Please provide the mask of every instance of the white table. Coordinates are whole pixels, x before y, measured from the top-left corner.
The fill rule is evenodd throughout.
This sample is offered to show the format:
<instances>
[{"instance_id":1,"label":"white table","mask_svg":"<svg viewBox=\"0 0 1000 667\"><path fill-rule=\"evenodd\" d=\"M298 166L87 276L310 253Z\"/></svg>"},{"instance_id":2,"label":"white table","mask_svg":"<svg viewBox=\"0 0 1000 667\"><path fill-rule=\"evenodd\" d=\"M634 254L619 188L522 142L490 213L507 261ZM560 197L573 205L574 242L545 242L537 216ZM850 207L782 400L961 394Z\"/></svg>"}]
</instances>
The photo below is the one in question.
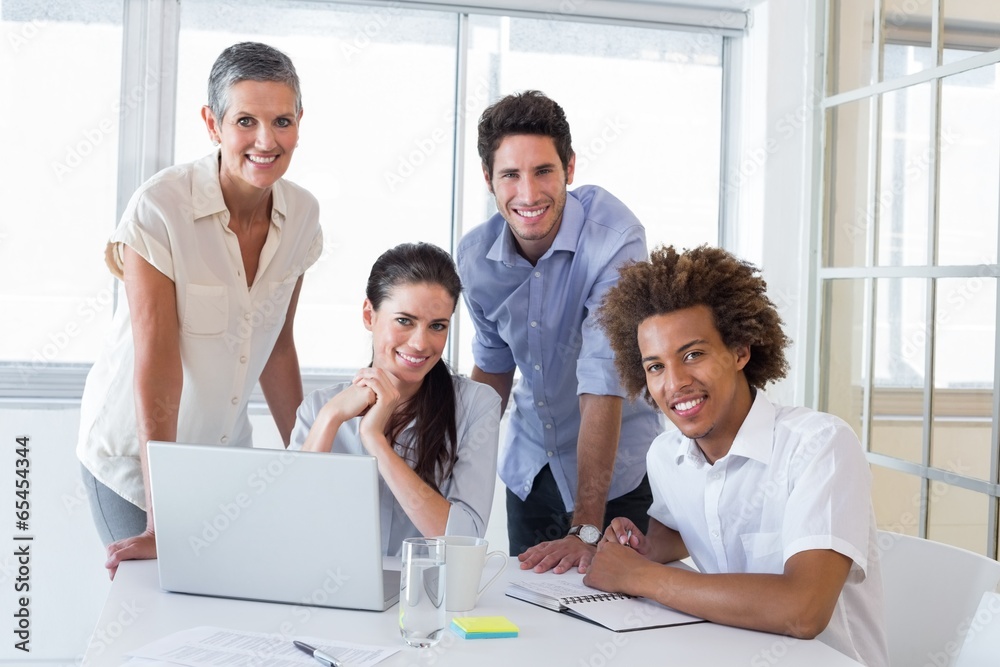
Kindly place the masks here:
<instances>
[{"instance_id":1,"label":"white table","mask_svg":"<svg viewBox=\"0 0 1000 667\"><path fill-rule=\"evenodd\" d=\"M505 596L504 589L509 578L531 575L520 571L514 558L503 575L481 598L475 610L460 615L505 615L521 628L518 639L463 640L448 630L439 644L426 650L404 646L398 634L398 605L380 613L242 601L163 592L159 587L156 561L134 561L121 564L82 664L92 667L117 666L128 660L128 652L173 632L203 625L281 634L289 637L314 636L366 644L401 646L401 650L379 666L488 666L606 667L610 665L745 666L822 667L855 666L859 664L819 641L806 641L707 623L624 633L618 633Z\"/></svg>"}]
</instances>

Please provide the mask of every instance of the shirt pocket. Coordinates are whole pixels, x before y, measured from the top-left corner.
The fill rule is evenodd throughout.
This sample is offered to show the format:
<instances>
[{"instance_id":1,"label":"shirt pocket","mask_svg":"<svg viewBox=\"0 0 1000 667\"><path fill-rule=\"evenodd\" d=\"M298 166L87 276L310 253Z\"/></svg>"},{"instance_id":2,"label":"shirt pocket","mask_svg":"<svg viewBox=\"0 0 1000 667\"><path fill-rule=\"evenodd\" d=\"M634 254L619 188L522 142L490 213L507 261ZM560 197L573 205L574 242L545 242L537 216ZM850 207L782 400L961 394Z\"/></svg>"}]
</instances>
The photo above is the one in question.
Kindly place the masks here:
<instances>
[{"instance_id":1,"label":"shirt pocket","mask_svg":"<svg viewBox=\"0 0 1000 667\"><path fill-rule=\"evenodd\" d=\"M780 532L762 532L758 533L749 533L741 535L748 572L777 574L783 572L783 564L782 560L783 546Z\"/></svg>"},{"instance_id":2,"label":"shirt pocket","mask_svg":"<svg viewBox=\"0 0 1000 667\"><path fill-rule=\"evenodd\" d=\"M298 279L297 276L282 282L269 282L267 300L259 306L262 313L265 326L269 329L282 326L286 318L291 295Z\"/></svg>"},{"instance_id":3,"label":"shirt pocket","mask_svg":"<svg viewBox=\"0 0 1000 667\"><path fill-rule=\"evenodd\" d=\"M182 326L183 333L193 336L209 337L222 335L226 330L228 322L228 295L226 286L211 286L188 284L186 288L186 295Z\"/></svg>"}]
</instances>

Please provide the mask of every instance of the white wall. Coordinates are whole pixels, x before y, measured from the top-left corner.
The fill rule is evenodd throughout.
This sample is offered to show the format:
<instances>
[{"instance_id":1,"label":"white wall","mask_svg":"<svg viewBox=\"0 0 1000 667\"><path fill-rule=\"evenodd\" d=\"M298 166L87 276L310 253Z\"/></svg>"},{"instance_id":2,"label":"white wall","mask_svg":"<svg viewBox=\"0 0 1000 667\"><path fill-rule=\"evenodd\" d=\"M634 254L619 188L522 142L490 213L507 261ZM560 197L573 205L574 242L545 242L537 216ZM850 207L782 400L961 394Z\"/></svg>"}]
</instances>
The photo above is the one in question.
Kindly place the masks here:
<instances>
[{"instance_id":1,"label":"white wall","mask_svg":"<svg viewBox=\"0 0 1000 667\"><path fill-rule=\"evenodd\" d=\"M771 296L785 321L785 332L794 342L787 354L791 369L788 379L767 390L772 399L785 404L805 404L808 396L807 345L810 334L810 297L809 266L814 235L812 195L814 122L822 84L815 75L816 63L824 46L813 28L820 0L770 0L754 8L751 34L743 43L741 147L734 165L726 176L726 187L739 189L738 229L734 231L734 251L761 267Z\"/></svg>"},{"instance_id":2,"label":"white wall","mask_svg":"<svg viewBox=\"0 0 1000 667\"><path fill-rule=\"evenodd\" d=\"M0 660L24 664L29 660L49 660L56 664L69 664L82 654L104 602L110 583L104 571L104 551L92 522L78 463L74 455L80 411L74 407L57 407L50 409L7 409L0 407L0 527L0 615L4 620L4 641L0 643ZM29 529L21 532L15 528L14 504L16 472L16 437L29 436ZM13 615L20 608L16 601L23 595L29 596L30 654L15 650L10 628ZM15 592L20 565L13 554L17 546L30 544L29 592ZM15 542L14 535L34 537L31 542Z\"/></svg>"}]
</instances>

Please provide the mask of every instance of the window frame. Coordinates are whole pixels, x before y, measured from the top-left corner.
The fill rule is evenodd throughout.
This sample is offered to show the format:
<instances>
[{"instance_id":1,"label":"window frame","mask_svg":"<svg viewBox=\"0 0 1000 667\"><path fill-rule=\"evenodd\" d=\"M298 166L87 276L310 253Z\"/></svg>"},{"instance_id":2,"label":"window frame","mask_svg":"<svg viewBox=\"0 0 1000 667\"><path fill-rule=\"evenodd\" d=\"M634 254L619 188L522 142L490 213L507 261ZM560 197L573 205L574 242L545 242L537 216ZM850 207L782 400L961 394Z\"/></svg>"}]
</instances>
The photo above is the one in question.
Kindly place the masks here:
<instances>
[{"instance_id":1,"label":"window frame","mask_svg":"<svg viewBox=\"0 0 1000 667\"><path fill-rule=\"evenodd\" d=\"M452 253L463 233L461 176L466 163L464 135L469 122L464 111L470 14L483 14L708 33L722 37L722 94L718 218L718 241L729 248L734 243L738 193L722 185L730 165L739 159L740 79L742 60L740 45L751 24L750 12L709 6L698 8L667 3L655 5L635 1L574 3L563 0L518 1L504 0L472 2L456 0L429 2L403 0L406 8L454 13L457 23L455 77L455 119L450 237ZM173 164L179 39L180 35L182 0L123 0L123 52L121 82L122 107L130 110L121 116L115 221L119 220L135 190L160 170ZM79 403L91 363L0 361L0 404L10 407L30 408ZM350 378L338 369L301 369L305 393ZM457 367L460 318L455 318L445 356ZM250 399L250 414L269 413L259 386ZM384 7L384 3L371 0L316 0L329 4ZM114 282L114 309L124 294L120 281L109 278ZM124 103L130 91L144 90L141 100ZM155 76L156 85L147 83L150 76Z\"/></svg>"},{"instance_id":2,"label":"window frame","mask_svg":"<svg viewBox=\"0 0 1000 667\"><path fill-rule=\"evenodd\" d=\"M990 465L987 480L970 477L932 465L932 437L934 421L934 393L947 402L957 390L935 389L933 382L936 292L938 278L1000 278L1000 247L994 265L937 265L940 186L941 116L942 83L947 77L1000 62L1000 48L944 64L943 50L950 45L970 51L969 36L977 33L966 26L952 36L942 10L942 0L933 0L931 24L921 26L935 56L935 66L901 77L885 80L881 69L886 44L911 43L916 29L912 24L904 36L885 27L873 30L871 73L872 83L831 94L830 81L835 81L839 61L832 55L843 46L833 43L839 29L837 0L825 0L820 22L830 22L825 28L824 71L826 78L820 105L821 125L816 138L819 178L814 194L814 228L818 241L815 276L811 289L817 309L809 334L813 350L807 378L811 404L826 409L826 378L833 365L829 344L824 345L827 315L833 311L829 287L835 280L850 279L863 281L861 428L859 436L871 464L917 477L920 484L920 502L916 510L918 535L926 538L929 525L933 482L940 482L984 495L988 503L986 549L988 557L997 559L1000 498L1000 332L994 331L994 355ZM880 177L883 95L931 82L931 121L933 130L928 167L930 182L927 264L895 266L877 265ZM909 397L901 412L918 414L922 430L920 464L871 450L875 392L875 356L878 279L917 278L928 280L924 386L920 389L919 406ZM829 179L835 176L832 159L830 116L835 110L860 101L868 101L868 176L864 206L867 219L864 265L827 266L825 260L830 249L829 239L837 232L831 219ZM870 0L874 26L883 26L883 1ZM1000 314L1000 289L997 290L997 310Z\"/></svg>"}]
</instances>

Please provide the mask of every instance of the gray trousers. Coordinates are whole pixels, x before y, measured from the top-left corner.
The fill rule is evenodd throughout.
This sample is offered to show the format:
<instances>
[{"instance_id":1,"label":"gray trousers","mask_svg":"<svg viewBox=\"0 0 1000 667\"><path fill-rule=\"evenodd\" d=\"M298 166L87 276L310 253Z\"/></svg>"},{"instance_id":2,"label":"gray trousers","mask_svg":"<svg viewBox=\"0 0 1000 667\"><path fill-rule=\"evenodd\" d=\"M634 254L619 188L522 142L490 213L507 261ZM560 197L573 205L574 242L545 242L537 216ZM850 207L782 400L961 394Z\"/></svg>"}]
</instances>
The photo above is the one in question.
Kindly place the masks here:
<instances>
[{"instance_id":1,"label":"gray trousers","mask_svg":"<svg viewBox=\"0 0 1000 667\"><path fill-rule=\"evenodd\" d=\"M87 468L81 465L83 481L87 491L90 508L94 522L103 543L107 546L116 541L137 535L145 531L147 522L146 512L117 494L95 478Z\"/></svg>"}]
</instances>

